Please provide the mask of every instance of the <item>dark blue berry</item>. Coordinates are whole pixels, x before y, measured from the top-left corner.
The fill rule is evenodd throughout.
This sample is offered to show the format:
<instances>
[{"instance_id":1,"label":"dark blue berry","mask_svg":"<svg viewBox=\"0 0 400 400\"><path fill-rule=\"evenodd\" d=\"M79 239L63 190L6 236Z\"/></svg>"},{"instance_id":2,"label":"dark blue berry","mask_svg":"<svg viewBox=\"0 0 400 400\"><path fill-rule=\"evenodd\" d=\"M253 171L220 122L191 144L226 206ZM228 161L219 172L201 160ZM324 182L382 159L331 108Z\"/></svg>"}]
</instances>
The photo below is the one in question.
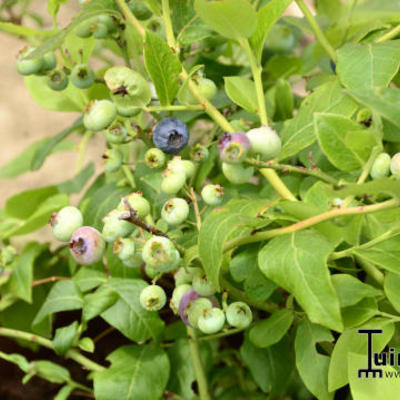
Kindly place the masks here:
<instances>
[{"instance_id":1,"label":"dark blue berry","mask_svg":"<svg viewBox=\"0 0 400 400\"><path fill-rule=\"evenodd\" d=\"M178 119L174 118L166 118L158 123L154 131L153 137L153 141L155 146L160 149L164 152L170 154L176 154L180 152L188 143L189 139L189 132L187 127L185 123Z\"/></svg>"}]
</instances>

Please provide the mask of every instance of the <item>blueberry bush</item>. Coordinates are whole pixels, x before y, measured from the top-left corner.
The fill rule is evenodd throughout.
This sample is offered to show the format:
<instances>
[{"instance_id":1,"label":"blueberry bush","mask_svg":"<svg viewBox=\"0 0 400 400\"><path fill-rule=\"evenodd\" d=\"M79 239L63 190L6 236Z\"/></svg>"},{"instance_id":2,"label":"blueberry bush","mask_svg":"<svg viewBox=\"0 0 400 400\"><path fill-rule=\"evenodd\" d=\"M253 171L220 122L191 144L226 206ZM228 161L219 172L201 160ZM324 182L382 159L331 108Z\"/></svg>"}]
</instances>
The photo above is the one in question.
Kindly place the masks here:
<instances>
[{"instance_id":1,"label":"blueberry bush","mask_svg":"<svg viewBox=\"0 0 400 400\"><path fill-rule=\"evenodd\" d=\"M374 352L400 347L400 59L400 2L396 0L316 0L314 4L300 0L80 0L79 12L65 28L56 22L64 0L47 0L53 26L48 28L30 14L29 1L7 0L0 5L2 31L25 38L28 46L19 52L15 66L34 101L51 112L76 112L76 120L70 127L28 147L18 157L0 168L0 178L8 179L40 168L51 153L70 150L71 137L79 138L77 172L66 182L25 191L8 198L0 214L0 336L17 340L19 353L1 348L0 357L23 370L23 383L38 378L52 382L52 399L93 398L100 400L213 399L398 399L399 379L359 379L357 369L366 367L366 337L357 333L360 328L382 329L383 333L374 339ZM93 163L85 164L85 152L94 136L105 138L101 173L96 175ZM27 242L18 252L13 245L14 238L40 229L48 223L55 243ZM288 6L298 6L304 17L287 16ZM45 358L39 358L41 348L49 349Z\"/></svg>"}]
</instances>

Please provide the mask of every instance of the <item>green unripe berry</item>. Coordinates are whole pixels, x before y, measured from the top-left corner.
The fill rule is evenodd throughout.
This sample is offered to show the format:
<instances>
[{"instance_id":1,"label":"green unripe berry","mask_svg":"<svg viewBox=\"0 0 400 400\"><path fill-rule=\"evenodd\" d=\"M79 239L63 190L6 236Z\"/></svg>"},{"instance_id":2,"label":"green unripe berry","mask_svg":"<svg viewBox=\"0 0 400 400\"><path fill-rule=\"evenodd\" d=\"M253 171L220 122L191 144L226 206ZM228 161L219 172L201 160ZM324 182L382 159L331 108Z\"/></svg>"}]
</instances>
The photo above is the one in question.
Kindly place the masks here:
<instances>
[{"instance_id":1,"label":"green unripe berry","mask_svg":"<svg viewBox=\"0 0 400 400\"><path fill-rule=\"evenodd\" d=\"M219 185L215 185L209 184L202 189L201 194L203 200L206 204L214 206L221 204L223 199L224 191L223 187Z\"/></svg>"},{"instance_id":2,"label":"green unripe berry","mask_svg":"<svg viewBox=\"0 0 400 400\"><path fill-rule=\"evenodd\" d=\"M214 307L213 309L207 310L202 314L200 316L198 320L198 327L203 333L208 334L213 334L219 332L223 328L225 321L225 316L224 312L220 309Z\"/></svg>"},{"instance_id":3,"label":"green unripe berry","mask_svg":"<svg viewBox=\"0 0 400 400\"><path fill-rule=\"evenodd\" d=\"M161 189L164 193L168 194L173 195L180 191L183 187L186 181L186 174L181 171L174 171L167 169L163 174L163 179L161 185Z\"/></svg>"},{"instance_id":4,"label":"green unripe berry","mask_svg":"<svg viewBox=\"0 0 400 400\"><path fill-rule=\"evenodd\" d=\"M390 167L391 172L396 178L400 178L400 153L397 153L392 157Z\"/></svg>"},{"instance_id":5,"label":"green unripe berry","mask_svg":"<svg viewBox=\"0 0 400 400\"><path fill-rule=\"evenodd\" d=\"M157 311L164 307L166 303L166 296L165 292L161 286L155 285L151 285L143 289L140 294L140 303L143 308L149 311Z\"/></svg>"},{"instance_id":6,"label":"green unripe berry","mask_svg":"<svg viewBox=\"0 0 400 400\"><path fill-rule=\"evenodd\" d=\"M127 138L127 130L126 128L120 121L116 120L109 127L103 131L105 137L108 143L115 144L120 144L125 142Z\"/></svg>"},{"instance_id":7,"label":"green unripe berry","mask_svg":"<svg viewBox=\"0 0 400 400\"><path fill-rule=\"evenodd\" d=\"M192 327L197 328L198 326L198 321L200 316L204 313L212 309L213 306L211 301L209 299L205 298L200 298L193 301L191 301L186 309L186 313L188 317L188 321Z\"/></svg>"},{"instance_id":8,"label":"green unripe berry","mask_svg":"<svg viewBox=\"0 0 400 400\"><path fill-rule=\"evenodd\" d=\"M249 326L252 321L252 313L250 307L246 303L242 302L234 302L227 307L226 313L226 317L228 324L236 328L243 329Z\"/></svg>"},{"instance_id":9,"label":"green unripe berry","mask_svg":"<svg viewBox=\"0 0 400 400\"><path fill-rule=\"evenodd\" d=\"M53 69L55 70L50 71L47 76L47 83L49 87L53 90L57 91L61 91L65 89L68 85L68 77L64 71L60 69Z\"/></svg>"},{"instance_id":10,"label":"green unripe berry","mask_svg":"<svg viewBox=\"0 0 400 400\"><path fill-rule=\"evenodd\" d=\"M23 58L27 56L36 49L32 48L25 48L20 52L18 56L16 65L18 73L22 75L30 75L34 74L39 73L42 68L44 63L42 58L28 59Z\"/></svg>"},{"instance_id":11,"label":"green unripe berry","mask_svg":"<svg viewBox=\"0 0 400 400\"><path fill-rule=\"evenodd\" d=\"M149 19L152 15L152 13L150 9L142 2L138 0L133 0L128 3L129 8L136 18L140 20L145 20Z\"/></svg>"},{"instance_id":12,"label":"green unripe berry","mask_svg":"<svg viewBox=\"0 0 400 400\"><path fill-rule=\"evenodd\" d=\"M148 278L153 279L157 277L160 273L160 271L158 269L151 266L147 264L145 266L145 272Z\"/></svg>"},{"instance_id":13,"label":"green unripe berry","mask_svg":"<svg viewBox=\"0 0 400 400\"><path fill-rule=\"evenodd\" d=\"M116 32L117 28L116 24L113 17L109 15L101 15L97 17L98 22L105 24L107 28L108 34L112 34L112 33Z\"/></svg>"},{"instance_id":14,"label":"green unripe berry","mask_svg":"<svg viewBox=\"0 0 400 400\"><path fill-rule=\"evenodd\" d=\"M381 178L388 175L390 170L391 158L389 154L385 153L380 153L382 154L378 155L373 164L371 169L370 174L373 179L376 179Z\"/></svg>"},{"instance_id":15,"label":"green unripe berry","mask_svg":"<svg viewBox=\"0 0 400 400\"><path fill-rule=\"evenodd\" d=\"M104 224L102 232L104 239L108 242L114 242L117 238L121 237L123 238L128 236L132 233L134 229L134 225L127 221L120 219L122 212L117 210L114 210L109 213L103 218Z\"/></svg>"},{"instance_id":16,"label":"green unripe berry","mask_svg":"<svg viewBox=\"0 0 400 400\"><path fill-rule=\"evenodd\" d=\"M127 201L129 205L136 213L139 218L144 218L150 214L151 209L150 204L143 196L141 192L132 193L122 198L118 206L118 210L125 211L129 211L129 208L125 201Z\"/></svg>"},{"instance_id":17,"label":"green unripe berry","mask_svg":"<svg viewBox=\"0 0 400 400\"><path fill-rule=\"evenodd\" d=\"M134 255L128 258L124 259L121 260L124 266L128 267L129 268L140 268L144 263L143 258L142 260L141 254L137 253L134 254Z\"/></svg>"},{"instance_id":18,"label":"green unripe berry","mask_svg":"<svg viewBox=\"0 0 400 400\"><path fill-rule=\"evenodd\" d=\"M52 228L53 233L56 239L62 242L69 242L73 233L79 228L83 225L83 217L81 212L77 207L68 206L63 208L57 213L52 214L49 222Z\"/></svg>"},{"instance_id":19,"label":"green unripe berry","mask_svg":"<svg viewBox=\"0 0 400 400\"><path fill-rule=\"evenodd\" d=\"M187 268L183 268L183 267L178 269L174 276L175 284L177 286L187 283L191 283L193 279L196 274L200 274L202 273L200 268L195 267Z\"/></svg>"},{"instance_id":20,"label":"green unripe berry","mask_svg":"<svg viewBox=\"0 0 400 400\"><path fill-rule=\"evenodd\" d=\"M172 160L168 162L168 169L169 169L174 172L183 172L185 175L187 180L193 177L195 173L195 166L192 161L188 160L184 160L179 156L174 156Z\"/></svg>"},{"instance_id":21,"label":"green unripe berry","mask_svg":"<svg viewBox=\"0 0 400 400\"><path fill-rule=\"evenodd\" d=\"M212 80L205 78L200 78L197 83L197 87L200 94L208 100L214 98L217 92L217 88L215 84ZM180 98L184 103L189 104L198 104L198 102L191 92L187 86Z\"/></svg>"},{"instance_id":22,"label":"green unripe berry","mask_svg":"<svg viewBox=\"0 0 400 400\"><path fill-rule=\"evenodd\" d=\"M197 162L204 161L208 158L209 154L209 153L208 149L204 146L198 143L193 146L192 147L190 151L190 156L192 160Z\"/></svg>"},{"instance_id":23,"label":"green unripe berry","mask_svg":"<svg viewBox=\"0 0 400 400\"><path fill-rule=\"evenodd\" d=\"M108 100L95 100L90 103L85 111L83 120L85 128L92 131L100 131L107 128L114 120L116 118L117 112L116 107L114 103Z\"/></svg>"},{"instance_id":24,"label":"green unripe berry","mask_svg":"<svg viewBox=\"0 0 400 400\"><path fill-rule=\"evenodd\" d=\"M263 127L252 129L246 133L247 136L250 142L250 149L252 153L260 154L262 158L268 160L276 157L281 151L281 140L277 133L268 127L262 126Z\"/></svg>"},{"instance_id":25,"label":"green unripe berry","mask_svg":"<svg viewBox=\"0 0 400 400\"><path fill-rule=\"evenodd\" d=\"M74 32L78 37L83 38L89 38L93 33L93 27L95 23L96 19L97 18L91 18L80 23L74 30Z\"/></svg>"},{"instance_id":26,"label":"green unripe berry","mask_svg":"<svg viewBox=\"0 0 400 400\"><path fill-rule=\"evenodd\" d=\"M204 296L209 296L213 295L216 291L216 289L212 282L209 281L206 275L204 275L196 274L193 278L192 284L193 288L199 295Z\"/></svg>"},{"instance_id":27,"label":"green unripe berry","mask_svg":"<svg viewBox=\"0 0 400 400\"><path fill-rule=\"evenodd\" d=\"M162 218L170 225L178 225L184 222L187 218L189 214L189 207L187 203L184 199L178 198L174 198L167 201L164 205L162 209L161 214Z\"/></svg>"},{"instance_id":28,"label":"green unripe berry","mask_svg":"<svg viewBox=\"0 0 400 400\"><path fill-rule=\"evenodd\" d=\"M151 267L157 270L161 273L165 272L169 272L175 269L178 265L180 261L180 257L179 253L176 249L172 241L167 238L160 236L154 236L146 242L143 248L142 253L143 260Z\"/></svg>"},{"instance_id":29,"label":"green unripe berry","mask_svg":"<svg viewBox=\"0 0 400 400\"><path fill-rule=\"evenodd\" d=\"M150 148L146 153L144 158L147 165L151 168L159 168L164 166L166 161L166 159L165 155L160 149L156 148Z\"/></svg>"},{"instance_id":30,"label":"green unripe berry","mask_svg":"<svg viewBox=\"0 0 400 400\"><path fill-rule=\"evenodd\" d=\"M95 80L95 76L94 72L92 68L86 64L78 64L73 68L71 72L70 79L73 85L79 88L84 89L88 88L93 85L93 84Z\"/></svg>"},{"instance_id":31,"label":"green unripe berry","mask_svg":"<svg viewBox=\"0 0 400 400\"><path fill-rule=\"evenodd\" d=\"M125 238L119 237L113 244L113 253L117 255L121 260L125 260L131 258L135 255L135 250L136 248L134 240L130 238Z\"/></svg>"},{"instance_id":32,"label":"green unripe berry","mask_svg":"<svg viewBox=\"0 0 400 400\"><path fill-rule=\"evenodd\" d=\"M43 65L40 72L46 72L55 69L57 65L57 60L56 56L54 52L49 52L42 56Z\"/></svg>"},{"instance_id":33,"label":"green unripe berry","mask_svg":"<svg viewBox=\"0 0 400 400\"><path fill-rule=\"evenodd\" d=\"M251 167L246 167L241 164L233 164L222 162L222 170L224 175L231 183L238 184L243 184L249 182L250 178L252 177L254 172L254 168L250 166Z\"/></svg>"},{"instance_id":34,"label":"green unripe berry","mask_svg":"<svg viewBox=\"0 0 400 400\"><path fill-rule=\"evenodd\" d=\"M179 304L182 297L186 292L192 289L191 285L187 284L180 284L182 285L177 285L173 291L172 296L170 303L170 306L174 313L177 314L179 313Z\"/></svg>"},{"instance_id":35,"label":"green unripe berry","mask_svg":"<svg viewBox=\"0 0 400 400\"><path fill-rule=\"evenodd\" d=\"M93 37L97 39L103 39L107 38L109 31L108 33L108 28L106 24L98 20L97 20L92 27Z\"/></svg>"},{"instance_id":36,"label":"green unripe berry","mask_svg":"<svg viewBox=\"0 0 400 400\"><path fill-rule=\"evenodd\" d=\"M122 152L117 149L113 148L112 149L108 149L103 153L102 157L104 161L104 166L106 171L111 173L115 172L119 170L123 163L123 156Z\"/></svg>"}]
</instances>

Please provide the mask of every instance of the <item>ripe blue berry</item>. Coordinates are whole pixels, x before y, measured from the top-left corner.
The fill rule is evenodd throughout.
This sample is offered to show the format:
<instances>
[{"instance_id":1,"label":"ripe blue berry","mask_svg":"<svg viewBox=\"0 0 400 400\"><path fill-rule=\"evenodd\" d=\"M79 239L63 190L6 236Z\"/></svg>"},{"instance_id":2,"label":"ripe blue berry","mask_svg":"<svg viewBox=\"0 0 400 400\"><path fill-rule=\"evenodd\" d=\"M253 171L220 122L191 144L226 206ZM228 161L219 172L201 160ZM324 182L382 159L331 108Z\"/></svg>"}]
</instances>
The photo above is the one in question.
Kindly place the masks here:
<instances>
[{"instance_id":1,"label":"ripe blue berry","mask_svg":"<svg viewBox=\"0 0 400 400\"><path fill-rule=\"evenodd\" d=\"M236 328L243 329L249 326L252 321L252 313L250 307L246 303L242 302L234 302L229 305L226 311L226 317L228 324Z\"/></svg>"},{"instance_id":2,"label":"ripe blue berry","mask_svg":"<svg viewBox=\"0 0 400 400\"><path fill-rule=\"evenodd\" d=\"M202 274L196 274L193 279L192 284L193 288L199 295L204 296L209 296L213 295L216 291L216 289L214 285L208 279L206 275Z\"/></svg>"},{"instance_id":3,"label":"ripe blue berry","mask_svg":"<svg viewBox=\"0 0 400 400\"><path fill-rule=\"evenodd\" d=\"M143 248L142 253L143 260L151 267L157 270L161 273L165 272L169 272L175 269L178 265L180 261L180 256L173 243L167 238L160 236L154 236L146 242Z\"/></svg>"},{"instance_id":4,"label":"ripe blue berry","mask_svg":"<svg viewBox=\"0 0 400 400\"><path fill-rule=\"evenodd\" d=\"M245 133L241 132L236 132L231 134L227 133L221 138L218 145L220 150L220 154L221 160L227 163L237 164L243 162L250 148L250 142Z\"/></svg>"},{"instance_id":5,"label":"ripe blue berry","mask_svg":"<svg viewBox=\"0 0 400 400\"><path fill-rule=\"evenodd\" d=\"M44 63L42 58L28 59L24 59L24 56L25 57L35 49L32 48L25 48L20 52L18 56L16 65L18 73L22 75L29 75L39 73L42 68Z\"/></svg>"},{"instance_id":6,"label":"ripe blue berry","mask_svg":"<svg viewBox=\"0 0 400 400\"><path fill-rule=\"evenodd\" d=\"M53 233L56 239L62 242L69 242L73 233L79 228L83 225L83 217L81 211L75 207L67 206L62 209L57 213L52 214L49 222L52 228Z\"/></svg>"},{"instance_id":7,"label":"ripe blue berry","mask_svg":"<svg viewBox=\"0 0 400 400\"><path fill-rule=\"evenodd\" d=\"M202 189L201 194L202 198L206 204L214 206L221 204L223 199L224 191L223 187L217 184L217 185L208 184Z\"/></svg>"},{"instance_id":8,"label":"ripe blue berry","mask_svg":"<svg viewBox=\"0 0 400 400\"><path fill-rule=\"evenodd\" d=\"M390 167L391 172L396 178L400 178L400 153L397 153L392 157Z\"/></svg>"},{"instance_id":9,"label":"ripe blue berry","mask_svg":"<svg viewBox=\"0 0 400 400\"><path fill-rule=\"evenodd\" d=\"M88 88L93 85L93 84L95 80L95 76L94 72L92 68L86 64L78 64L72 69L70 77L72 84L79 88L84 89Z\"/></svg>"},{"instance_id":10,"label":"ripe blue berry","mask_svg":"<svg viewBox=\"0 0 400 400\"><path fill-rule=\"evenodd\" d=\"M190 156L193 161L200 162L206 160L208 157L209 153L208 148L198 143L193 146L192 147L190 151Z\"/></svg>"},{"instance_id":11,"label":"ripe blue berry","mask_svg":"<svg viewBox=\"0 0 400 400\"><path fill-rule=\"evenodd\" d=\"M168 194L173 195L180 191L183 187L186 181L186 174L181 171L175 171L168 169L162 173L163 179L161 185L161 189L164 193Z\"/></svg>"},{"instance_id":12,"label":"ripe blue berry","mask_svg":"<svg viewBox=\"0 0 400 400\"><path fill-rule=\"evenodd\" d=\"M186 312L188 317L188 321L190 325L194 328L198 328L198 322L199 318L201 315L209 310L211 310L213 306L212 302L208 299L203 297L195 300L189 303L188 307L186 308Z\"/></svg>"},{"instance_id":13,"label":"ripe blue berry","mask_svg":"<svg viewBox=\"0 0 400 400\"><path fill-rule=\"evenodd\" d=\"M189 214L189 207L187 203L184 199L178 198L174 198L167 201L164 205L162 209L161 214L162 218L170 225L178 225L184 222L187 218Z\"/></svg>"},{"instance_id":14,"label":"ripe blue berry","mask_svg":"<svg viewBox=\"0 0 400 400\"><path fill-rule=\"evenodd\" d=\"M378 155L373 164L371 169L370 174L373 179L376 179L381 178L388 175L390 171L391 158L389 154L385 153L380 153L382 154Z\"/></svg>"},{"instance_id":15,"label":"ripe blue berry","mask_svg":"<svg viewBox=\"0 0 400 400\"><path fill-rule=\"evenodd\" d=\"M112 101L106 100L95 100L90 103L85 111L83 120L85 128L92 131L100 131L108 127L112 123L116 116L117 112L116 107Z\"/></svg>"},{"instance_id":16,"label":"ripe blue berry","mask_svg":"<svg viewBox=\"0 0 400 400\"><path fill-rule=\"evenodd\" d=\"M71 239L69 243L70 250L73 257L78 264L85 265L89 265L97 262L101 260L105 249L105 242L99 231L94 228L87 226L83 226L74 232Z\"/></svg>"},{"instance_id":17,"label":"ripe blue berry","mask_svg":"<svg viewBox=\"0 0 400 400\"><path fill-rule=\"evenodd\" d=\"M135 192L137 193L132 193L122 198L117 210L125 211L129 211L129 208L125 202L126 200L129 205L136 213L139 218L144 218L150 214L151 209L150 204L143 196L141 192Z\"/></svg>"},{"instance_id":18,"label":"ripe blue berry","mask_svg":"<svg viewBox=\"0 0 400 400\"><path fill-rule=\"evenodd\" d=\"M135 250L136 248L134 240L130 238L124 238L120 237L116 239L116 240L113 244L113 253L117 255L121 260L126 260L132 258L135 254Z\"/></svg>"},{"instance_id":19,"label":"ripe blue berry","mask_svg":"<svg viewBox=\"0 0 400 400\"><path fill-rule=\"evenodd\" d=\"M115 144L120 144L125 142L127 138L127 130L126 128L120 121L116 120L109 127L103 131L105 137L108 143Z\"/></svg>"},{"instance_id":20,"label":"ripe blue berry","mask_svg":"<svg viewBox=\"0 0 400 400\"><path fill-rule=\"evenodd\" d=\"M166 159L165 155L160 149L156 148L150 148L146 153L144 158L147 165L151 168L159 168L164 166L166 161Z\"/></svg>"},{"instance_id":21,"label":"ripe blue berry","mask_svg":"<svg viewBox=\"0 0 400 400\"><path fill-rule=\"evenodd\" d=\"M47 83L50 88L56 91L61 91L65 89L68 85L68 77L63 70L59 69L55 69L51 71L50 71L47 76Z\"/></svg>"},{"instance_id":22,"label":"ripe blue berry","mask_svg":"<svg viewBox=\"0 0 400 400\"><path fill-rule=\"evenodd\" d=\"M250 148L252 153L260 154L262 158L268 160L276 157L280 153L281 149L281 140L277 133L269 127L262 126L259 128L252 129L247 132L247 136L250 142Z\"/></svg>"},{"instance_id":23,"label":"ripe blue berry","mask_svg":"<svg viewBox=\"0 0 400 400\"><path fill-rule=\"evenodd\" d=\"M191 285L187 284L182 284L178 285L178 283L173 291L172 296L170 303L170 306L174 313L177 314L179 313L179 308L180 302L182 298L185 293L192 289Z\"/></svg>"},{"instance_id":24,"label":"ripe blue berry","mask_svg":"<svg viewBox=\"0 0 400 400\"><path fill-rule=\"evenodd\" d=\"M203 333L207 334L211 334L219 332L223 328L225 321L225 316L224 312L220 309L215 307L209 310L207 310L201 314L198 320L198 327Z\"/></svg>"},{"instance_id":25,"label":"ripe blue berry","mask_svg":"<svg viewBox=\"0 0 400 400\"><path fill-rule=\"evenodd\" d=\"M118 171L122 165L123 161L123 156L122 152L117 149L113 148L109 149L108 149L103 153L102 157L104 161L104 166L106 171L111 173L114 172Z\"/></svg>"},{"instance_id":26,"label":"ripe blue berry","mask_svg":"<svg viewBox=\"0 0 400 400\"><path fill-rule=\"evenodd\" d=\"M154 131L153 136L153 141L155 146L160 149L164 152L168 154L176 154L180 152L188 143L189 139L189 132L187 127L185 123L180 120L176 118L165 118L158 123Z\"/></svg>"},{"instance_id":27,"label":"ripe blue berry","mask_svg":"<svg viewBox=\"0 0 400 400\"><path fill-rule=\"evenodd\" d=\"M151 285L143 289L140 294L140 303L143 308L149 311L157 311L164 307L166 303L166 296L165 292L161 286L155 285Z\"/></svg>"},{"instance_id":28,"label":"ripe blue berry","mask_svg":"<svg viewBox=\"0 0 400 400\"><path fill-rule=\"evenodd\" d=\"M104 224L102 232L104 239L108 242L114 242L117 238L122 237L126 237L132 233L134 229L134 225L129 222L120 219L122 212L117 210L114 210L109 213L103 218Z\"/></svg>"},{"instance_id":29,"label":"ripe blue berry","mask_svg":"<svg viewBox=\"0 0 400 400\"><path fill-rule=\"evenodd\" d=\"M254 172L254 168L250 166L251 167L246 167L241 164L231 164L223 162L222 165L222 170L224 175L231 183L238 184L248 183Z\"/></svg>"}]
</instances>

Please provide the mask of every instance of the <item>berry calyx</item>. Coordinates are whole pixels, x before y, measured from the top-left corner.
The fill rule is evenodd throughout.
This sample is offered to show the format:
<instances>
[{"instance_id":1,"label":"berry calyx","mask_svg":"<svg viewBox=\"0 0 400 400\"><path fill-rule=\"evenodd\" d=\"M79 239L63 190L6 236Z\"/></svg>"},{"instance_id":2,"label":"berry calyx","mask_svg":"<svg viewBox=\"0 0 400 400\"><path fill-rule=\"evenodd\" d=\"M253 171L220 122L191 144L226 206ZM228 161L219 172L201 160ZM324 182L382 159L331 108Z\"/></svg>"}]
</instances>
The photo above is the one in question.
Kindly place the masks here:
<instances>
[{"instance_id":1,"label":"berry calyx","mask_svg":"<svg viewBox=\"0 0 400 400\"><path fill-rule=\"evenodd\" d=\"M178 225L184 222L187 218L189 214L189 207L187 203L184 199L178 198L174 198L167 201L163 206L161 213L162 218L170 225Z\"/></svg>"},{"instance_id":2,"label":"berry calyx","mask_svg":"<svg viewBox=\"0 0 400 400\"><path fill-rule=\"evenodd\" d=\"M125 142L127 138L127 130L126 128L120 121L116 120L109 127L103 131L105 137L108 143L115 144L120 144Z\"/></svg>"},{"instance_id":3,"label":"berry calyx","mask_svg":"<svg viewBox=\"0 0 400 400\"><path fill-rule=\"evenodd\" d=\"M249 326L252 321L252 313L250 307L246 303L242 302L234 302L229 305L226 311L226 317L228 324L236 328L243 329Z\"/></svg>"},{"instance_id":4,"label":"berry calyx","mask_svg":"<svg viewBox=\"0 0 400 400\"><path fill-rule=\"evenodd\" d=\"M74 232L69 243L70 252L77 263L83 265L89 265L97 262L101 260L105 249L105 242L102 236L99 231L94 228L87 226L83 226Z\"/></svg>"},{"instance_id":5,"label":"berry calyx","mask_svg":"<svg viewBox=\"0 0 400 400\"><path fill-rule=\"evenodd\" d=\"M53 233L56 239L62 242L69 242L73 233L79 228L83 225L83 218L82 214L78 208L70 206L68 206L63 208L57 213L52 214L49 222L52 228Z\"/></svg>"},{"instance_id":6,"label":"berry calyx","mask_svg":"<svg viewBox=\"0 0 400 400\"><path fill-rule=\"evenodd\" d=\"M245 133L241 132L236 132L232 134L226 132L222 138L221 138L218 145L220 150L220 154L221 160L227 163L237 164L243 162L250 148L250 142Z\"/></svg>"},{"instance_id":7,"label":"berry calyx","mask_svg":"<svg viewBox=\"0 0 400 400\"><path fill-rule=\"evenodd\" d=\"M59 69L54 69L48 73L47 79L47 83L50 88L56 91L61 91L65 89L68 85L68 77L63 70Z\"/></svg>"},{"instance_id":8,"label":"berry calyx","mask_svg":"<svg viewBox=\"0 0 400 400\"><path fill-rule=\"evenodd\" d=\"M208 184L202 189L201 194L203 200L206 204L214 206L221 204L223 200L224 191L223 187L217 184L217 185Z\"/></svg>"},{"instance_id":9,"label":"berry calyx","mask_svg":"<svg viewBox=\"0 0 400 400\"><path fill-rule=\"evenodd\" d=\"M70 79L73 85L79 88L84 89L88 88L93 85L93 84L95 80L95 76L94 72L92 68L86 64L78 64L73 68L71 72Z\"/></svg>"},{"instance_id":10,"label":"berry calyx","mask_svg":"<svg viewBox=\"0 0 400 400\"><path fill-rule=\"evenodd\" d=\"M270 128L265 126L261 126L260 128L251 129L246 134L250 142L250 148L252 153L259 154L261 155L263 159L268 160L276 157L280 153L281 149L281 139L275 131Z\"/></svg>"},{"instance_id":11,"label":"berry calyx","mask_svg":"<svg viewBox=\"0 0 400 400\"><path fill-rule=\"evenodd\" d=\"M151 168L159 168L164 166L166 161L166 159L165 155L160 149L156 148L150 148L146 153L144 158L147 165Z\"/></svg>"},{"instance_id":12,"label":"berry calyx","mask_svg":"<svg viewBox=\"0 0 400 400\"><path fill-rule=\"evenodd\" d=\"M108 100L93 100L89 105L85 111L83 120L85 128L92 131L100 131L108 127L112 123L115 118L117 114L116 105L115 107L114 103Z\"/></svg>"},{"instance_id":13,"label":"berry calyx","mask_svg":"<svg viewBox=\"0 0 400 400\"><path fill-rule=\"evenodd\" d=\"M370 174L373 179L376 179L381 178L388 175L390 171L391 158L389 154L385 153L382 153L377 156L371 168Z\"/></svg>"},{"instance_id":14,"label":"berry calyx","mask_svg":"<svg viewBox=\"0 0 400 400\"><path fill-rule=\"evenodd\" d=\"M193 161L200 162L206 160L208 157L209 153L208 148L198 143L193 146L192 147L190 151L190 156Z\"/></svg>"},{"instance_id":15,"label":"berry calyx","mask_svg":"<svg viewBox=\"0 0 400 400\"><path fill-rule=\"evenodd\" d=\"M198 319L198 327L203 333L207 334L211 334L219 332L223 328L225 321L225 314L221 309L214 307L215 308L205 310Z\"/></svg>"},{"instance_id":16,"label":"berry calyx","mask_svg":"<svg viewBox=\"0 0 400 400\"><path fill-rule=\"evenodd\" d=\"M153 135L153 142L156 147L160 149L164 152L168 154L176 154L180 152L188 143L189 139L189 132L186 124L182 121L176 118L165 118L159 122L155 128Z\"/></svg>"},{"instance_id":17,"label":"berry calyx","mask_svg":"<svg viewBox=\"0 0 400 400\"><path fill-rule=\"evenodd\" d=\"M157 311L164 307L166 303L166 296L165 292L161 286L155 285L151 285L143 289L140 294L140 303L143 308L149 311Z\"/></svg>"}]
</instances>

